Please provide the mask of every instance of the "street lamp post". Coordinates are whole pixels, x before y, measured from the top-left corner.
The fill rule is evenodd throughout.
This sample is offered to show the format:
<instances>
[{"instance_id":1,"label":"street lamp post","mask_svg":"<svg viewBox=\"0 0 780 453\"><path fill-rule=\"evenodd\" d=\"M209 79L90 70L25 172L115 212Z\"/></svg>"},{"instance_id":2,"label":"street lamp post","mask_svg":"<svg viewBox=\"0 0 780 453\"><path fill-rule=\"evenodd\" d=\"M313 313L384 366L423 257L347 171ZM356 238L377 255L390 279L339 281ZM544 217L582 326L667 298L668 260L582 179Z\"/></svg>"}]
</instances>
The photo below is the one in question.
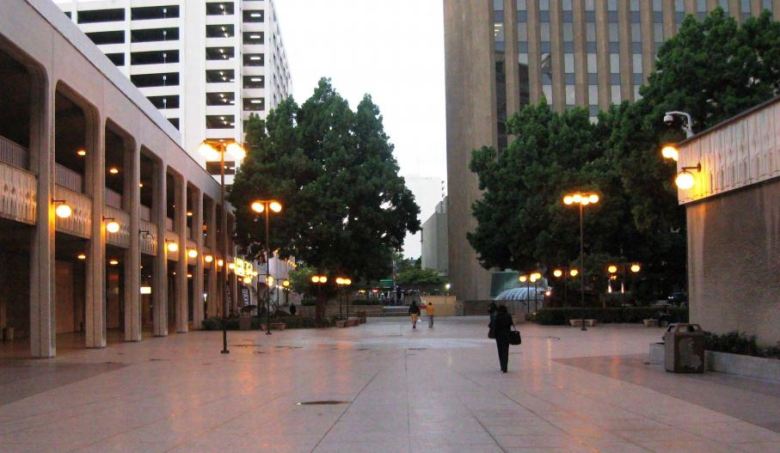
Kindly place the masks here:
<instances>
[{"instance_id":1,"label":"street lamp post","mask_svg":"<svg viewBox=\"0 0 780 453\"><path fill-rule=\"evenodd\" d=\"M534 300L535 312L537 311L538 307L538 294L537 283L541 278L541 273L537 272L533 272L529 277L530 281L534 283Z\"/></svg>"},{"instance_id":2,"label":"street lamp post","mask_svg":"<svg viewBox=\"0 0 780 453\"><path fill-rule=\"evenodd\" d=\"M236 161L240 162L245 157L246 153L245 149L237 141L208 140L204 140L199 147L200 151L207 159L207 161L214 161L219 160L220 180L220 201L222 208L221 225L223 244L223 259L227 262L228 248L228 240L226 207L225 174L225 154L228 153L232 154ZM228 277L227 266L222 266L223 280L223 287L222 291L223 307L223 348L221 352L223 355L229 353L227 345L227 294Z\"/></svg>"},{"instance_id":3,"label":"street lamp post","mask_svg":"<svg viewBox=\"0 0 780 453\"><path fill-rule=\"evenodd\" d=\"M564 204L568 206L576 203L579 207L580 246L580 269L583 269L580 273L580 286L582 314L582 329L583 331L587 330L585 323L585 306L584 283L584 278L585 274L584 269L584 232L583 219L584 207L589 205L598 203L600 199L599 195L592 193L585 193L575 192L577 193L567 194L563 199Z\"/></svg>"},{"instance_id":4,"label":"street lamp post","mask_svg":"<svg viewBox=\"0 0 780 453\"><path fill-rule=\"evenodd\" d=\"M350 278L342 277L337 277L335 282L339 288L344 287L350 286L352 282ZM342 296L345 302L347 301L346 296L346 291L345 294L339 296L339 318L344 321L342 310ZM347 319L349 314L349 308L347 305Z\"/></svg>"},{"instance_id":5,"label":"street lamp post","mask_svg":"<svg viewBox=\"0 0 780 453\"><path fill-rule=\"evenodd\" d=\"M317 286L318 290L318 295L321 300L322 294L322 286L327 283L328 277L324 275L314 275L310 278L312 283ZM318 315L316 316L318 323L322 318ZM317 309L319 312L319 302L317 305Z\"/></svg>"},{"instance_id":6,"label":"street lamp post","mask_svg":"<svg viewBox=\"0 0 780 453\"><path fill-rule=\"evenodd\" d=\"M518 277L519 282L525 284L526 290L525 295L526 295L525 299L527 311L528 314L530 312L529 308L530 300L528 292L529 290L528 283L528 276L524 274Z\"/></svg>"},{"instance_id":7,"label":"street lamp post","mask_svg":"<svg viewBox=\"0 0 780 453\"><path fill-rule=\"evenodd\" d=\"M611 264L606 268L609 276L609 280L617 279L619 274L621 278L621 297L620 295L621 305L624 303L625 285L628 279L629 271L634 274L640 273L641 265L635 262L623 262L615 264Z\"/></svg>"},{"instance_id":8,"label":"street lamp post","mask_svg":"<svg viewBox=\"0 0 780 453\"><path fill-rule=\"evenodd\" d=\"M265 248L266 270L266 278L267 290L266 303L267 312L266 335L271 335L270 318L270 310L271 306L270 297L270 290L273 283L273 278L270 273L270 245L269 241L270 235L270 212L279 213L282 209L282 204L275 200L256 200L251 203L251 210L259 214L264 213L265 223Z\"/></svg>"}]
</instances>

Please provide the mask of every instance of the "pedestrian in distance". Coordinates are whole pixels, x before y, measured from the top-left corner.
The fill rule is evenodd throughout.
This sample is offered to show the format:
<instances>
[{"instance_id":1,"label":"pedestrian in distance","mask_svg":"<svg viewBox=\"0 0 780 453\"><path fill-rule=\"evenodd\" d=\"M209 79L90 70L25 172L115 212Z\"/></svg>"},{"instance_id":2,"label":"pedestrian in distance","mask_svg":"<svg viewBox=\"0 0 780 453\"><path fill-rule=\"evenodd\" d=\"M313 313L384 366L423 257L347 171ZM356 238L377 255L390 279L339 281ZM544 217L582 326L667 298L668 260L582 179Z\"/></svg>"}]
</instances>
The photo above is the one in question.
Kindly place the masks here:
<instances>
[{"instance_id":1,"label":"pedestrian in distance","mask_svg":"<svg viewBox=\"0 0 780 453\"><path fill-rule=\"evenodd\" d=\"M411 320L413 329L416 329L416 325L418 318L420 314L420 308L415 301L412 301L412 302L409 307L409 313Z\"/></svg>"},{"instance_id":2,"label":"pedestrian in distance","mask_svg":"<svg viewBox=\"0 0 780 453\"><path fill-rule=\"evenodd\" d=\"M510 341L510 333L514 325L512 317L509 313L505 305L501 305L497 307L497 311L494 319L490 326L495 336L501 370L505 374L508 369L508 356Z\"/></svg>"},{"instance_id":3,"label":"pedestrian in distance","mask_svg":"<svg viewBox=\"0 0 780 453\"><path fill-rule=\"evenodd\" d=\"M297 311L297 309L294 303L290 305L289 310L291 316L295 316Z\"/></svg>"},{"instance_id":4,"label":"pedestrian in distance","mask_svg":"<svg viewBox=\"0 0 780 453\"><path fill-rule=\"evenodd\" d=\"M434 324L434 318L435 310L433 305L430 301L426 307L426 312L429 318L429 328L433 328Z\"/></svg>"}]
</instances>

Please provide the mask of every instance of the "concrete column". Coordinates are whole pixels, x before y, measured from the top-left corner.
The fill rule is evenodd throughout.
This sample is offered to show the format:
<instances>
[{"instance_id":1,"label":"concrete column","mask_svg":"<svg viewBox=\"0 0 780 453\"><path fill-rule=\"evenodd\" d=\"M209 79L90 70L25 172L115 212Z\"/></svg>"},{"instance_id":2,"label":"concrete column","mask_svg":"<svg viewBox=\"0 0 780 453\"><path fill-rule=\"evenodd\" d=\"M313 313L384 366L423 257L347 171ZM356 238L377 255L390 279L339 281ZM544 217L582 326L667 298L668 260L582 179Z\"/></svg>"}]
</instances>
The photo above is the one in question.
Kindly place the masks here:
<instances>
[{"instance_id":1,"label":"concrete column","mask_svg":"<svg viewBox=\"0 0 780 453\"><path fill-rule=\"evenodd\" d=\"M741 1L739 0L729 0L729 14L734 18L740 23L742 22Z\"/></svg>"},{"instance_id":2,"label":"concrete column","mask_svg":"<svg viewBox=\"0 0 780 453\"><path fill-rule=\"evenodd\" d=\"M197 330L201 328L201 324L204 318L203 305L204 272L203 249L203 236L202 232L203 216L203 196L201 191L196 189L194 193L194 198L192 201L192 208L193 212L192 221L192 229L198 255L195 261L195 267L193 277L193 317L192 321L193 329Z\"/></svg>"},{"instance_id":3,"label":"concrete column","mask_svg":"<svg viewBox=\"0 0 780 453\"><path fill-rule=\"evenodd\" d=\"M609 54L608 18L607 7L607 2L605 1L597 1L595 5L596 11L597 62L599 87L598 92L599 99L598 100L599 108L606 111L610 105L611 93L610 84L611 74Z\"/></svg>"},{"instance_id":4,"label":"concrete column","mask_svg":"<svg viewBox=\"0 0 780 453\"><path fill-rule=\"evenodd\" d=\"M618 2L618 10L619 44L621 88L621 102L627 100L633 100L633 70L632 57L633 53L632 48L630 10L629 2Z\"/></svg>"},{"instance_id":5,"label":"concrete column","mask_svg":"<svg viewBox=\"0 0 780 453\"><path fill-rule=\"evenodd\" d=\"M542 96L541 64L540 25L539 21L535 18L539 18L539 6L537 1L530 1L526 3L528 8L527 13L529 18L528 23L528 55L529 85L529 95L530 103L534 104L538 103Z\"/></svg>"},{"instance_id":6,"label":"concrete column","mask_svg":"<svg viewBox=\"0 0 780 453\"><path fill-rule=\"evenodd\" d=\"M519 70L518 65L518 54L517 5L516 0L505 0L505 15L504 22L505 44L505 65L506 97L507 119L511 118L520 108ZM513 138L509 135L508 143L512 142Z\"/></svg>"},{"instance_id":7,"label":"concrete column","mask_svg":"<svg viewBox=\"0 0 780 453\"><path fill-rule=\"evenodd\" d=\"M133 144L132 148L125 155L125 169L124 192L126 204L125 208L129 214L129 247L126 253L124 269L124 327L125 341L140 341L142 337L141 302L140 291L141 276L140 219L140 146Z\"/></svg>"},{"instance_id":8,"label":"concrete column","mask_svg":"<svg viewBox=\"0 0 780 453\"><path fill-rule=\"evenodd\" d=\"M106 278L105 274L106 258L106 232L103 218L104 214L105 174L105 122L100 114L87 115L87 131L89 146L87 177L87 190L92 199L91 233L88 248L86 268L86 297L85 314L86 348L101 348L106 346Z\"/></svg>"},{"instance_id":9,"label":"concrete column","mask_svg":"<svg viewBox=\"0 0 780 453\"><path fill-rule=\"evenodd\" d=\"M166 224L166 164L160 161L156 163L154 183L153 219L157 228L157 249L154 261L152 297L153 301L153 335L158 336L164 336L168 335L167 308L167 251L165 242Z\"/></svg>"},{"instance_id":10,"label":"concrete column","mask_svg":"<svg viewBox=\"0 0 780 453\"><path fill-rule=\"evenodd\" d=\"M550 2L550 50L552 81L552 88L553 98L551 103L556 112L564 112L566 104L564 82L564 57L561 6L560 2Z\"/></svg>"},{"instance_id":11,"label":"concrete column","mask_svg":"<svg viewBox=\"0 0 780 453\"><path fill-rule=\"evenodd\" d=\"M669 39L676 34L675 21L675 16L676 14L674 0L664 0L663 6L664 28L664 41Z\"/></svg>"},{"instance_id":12,"label":"concrete column","mask_svg":"<svg viewBox=\"0 0 780 453\"><path fill-rule=\"evenodd\" d=\"M583 0L573 0L573 20L575 71L575 99L577 105L589 109L588 92L588 82L586 40L587 40L586 29L586 25Z\"/></svg>"},{"instance_id":13,"label":"concrete column","mask_svg":"<svg viewBox=\"0 0 780 453\"><path fill-rule=\"evenodd\" d=\"M187 265L188 261L187 246L187 183L186 179L183 177L176 177L174 227L178 235L179 245L178 260L176 266L176 277L175 281L176 289L176 329L177 333L188 333L188 292Z\"/></svg>"},{"instance_id":14,"label":"concrete column","mask_svg":"<svg viewBox=\"0 0 780 453\"><path fill-rule=\"evenodd\" d=\"M780 0L773 0L773 17L775 21L780 21Z\"/></svg>"},{"instance_id":15,"label":"concrete column","mask_svg":"<svg viewBox=\"0 0 780 453\"><path fill-rule=\"evenodd\" d=\"M208 294L208 316L213 317L219 315L220 300L217 281L218 277L217 267L217 262L220 256L217 249L216 202L212 200L209 207L209 218L207 227L208 235L207 240L214 259L210 265L208 271L209 275Z\"/></svg>"},{"instance_id":16,"label":"concrete column","mask_svg":"<svg viewBox=\"0 0 780 453\"><path fill-rule=\"evenodd\" d=\"M55 89L40 81L32 91L31 138L30 146L31 156L31 170L37 174L36 213L36 225L31 245L30 272L30 341L32 357L48 358L56 356L55 283L55 217L53 200L55 183L54 170L55 166L54 139L54 110Z\"/></svg>"},{"instance_id":17,"label":"concrete column","mask_svg":"<svg viewBox=\"0 0 780 453\"><path fill-rule=\"evenodd\" d=\"M653 69L655 60L654 24L653 17L652 2L640 2L642 42L642 57L643 81L646 81Z\"/></svg>"},{"instance_id":18,"label":"concrete column","mask_svg":"<svg viewBox=\"0 0 780 453\"><path fill-rule=\"evenodd\" d=\"M234 270L229 272L230 296L231 294L230 307L234 312L238 313L238 279ZM235 230L235 220L233 216L228 214L228 245L227 249L230 262L235 262L236 253L235 244L233 238L233 234Z\"/></svg>"}]
</instances>

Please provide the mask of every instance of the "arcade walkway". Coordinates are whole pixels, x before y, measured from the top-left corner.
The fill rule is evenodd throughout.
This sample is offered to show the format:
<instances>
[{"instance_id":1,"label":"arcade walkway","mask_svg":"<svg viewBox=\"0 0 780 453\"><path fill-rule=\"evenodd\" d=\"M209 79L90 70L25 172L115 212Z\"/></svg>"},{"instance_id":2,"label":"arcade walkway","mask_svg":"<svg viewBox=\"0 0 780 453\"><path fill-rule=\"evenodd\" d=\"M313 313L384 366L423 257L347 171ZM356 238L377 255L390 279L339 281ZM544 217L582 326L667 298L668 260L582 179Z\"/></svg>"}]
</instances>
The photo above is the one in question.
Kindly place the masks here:
<instances>
[{"instance_id":1,"label":"arcade walkway","mask_svg":"<svg viewBox=\"0 0 780 453\"><path fill-rule=\"evenodd\" d=\"M523 326L524 346L511 349L509 374L500 374L494 344L487 339L484 318L441 318L433 331L423 325L413 332L404 319L388 319L349 329L283 331L268 337L259 332L230 332L231 355L219 355L221 333L199 331L96 350L73 350L48 360L0 359L0 451L207 451L374 452L492 451L643 452L649 451L780 452L780 385L717 375L672 375L643 361L649 343L658 339L662 330L628 326L605 326L582 332L573 328ZM328 402L336 404L304 404L300 402Z\"/></svg>"}]
</instances>

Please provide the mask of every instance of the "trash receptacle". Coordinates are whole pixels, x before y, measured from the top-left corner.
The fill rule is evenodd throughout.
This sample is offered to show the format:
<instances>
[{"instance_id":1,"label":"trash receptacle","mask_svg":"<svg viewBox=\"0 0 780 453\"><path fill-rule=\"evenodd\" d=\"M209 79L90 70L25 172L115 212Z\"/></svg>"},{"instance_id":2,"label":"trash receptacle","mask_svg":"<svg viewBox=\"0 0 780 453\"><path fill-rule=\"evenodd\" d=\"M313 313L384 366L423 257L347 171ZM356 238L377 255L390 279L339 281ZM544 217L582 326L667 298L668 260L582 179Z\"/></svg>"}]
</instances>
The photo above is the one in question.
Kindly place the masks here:
<instances>
[{"instance_id":1,"label":"trash receptacle","mask_svg":"<svg viewBox=\"0 0 780 453\"><path fill-rule=\"evenodd\" d=\"M664 336L664 345L665 353L664 358L666 371L681 373L703 373L705 357L704 351L705 345L705 338L704 333L698 324L677 323L669 326Z\"/></svg>"}]
</instances>

